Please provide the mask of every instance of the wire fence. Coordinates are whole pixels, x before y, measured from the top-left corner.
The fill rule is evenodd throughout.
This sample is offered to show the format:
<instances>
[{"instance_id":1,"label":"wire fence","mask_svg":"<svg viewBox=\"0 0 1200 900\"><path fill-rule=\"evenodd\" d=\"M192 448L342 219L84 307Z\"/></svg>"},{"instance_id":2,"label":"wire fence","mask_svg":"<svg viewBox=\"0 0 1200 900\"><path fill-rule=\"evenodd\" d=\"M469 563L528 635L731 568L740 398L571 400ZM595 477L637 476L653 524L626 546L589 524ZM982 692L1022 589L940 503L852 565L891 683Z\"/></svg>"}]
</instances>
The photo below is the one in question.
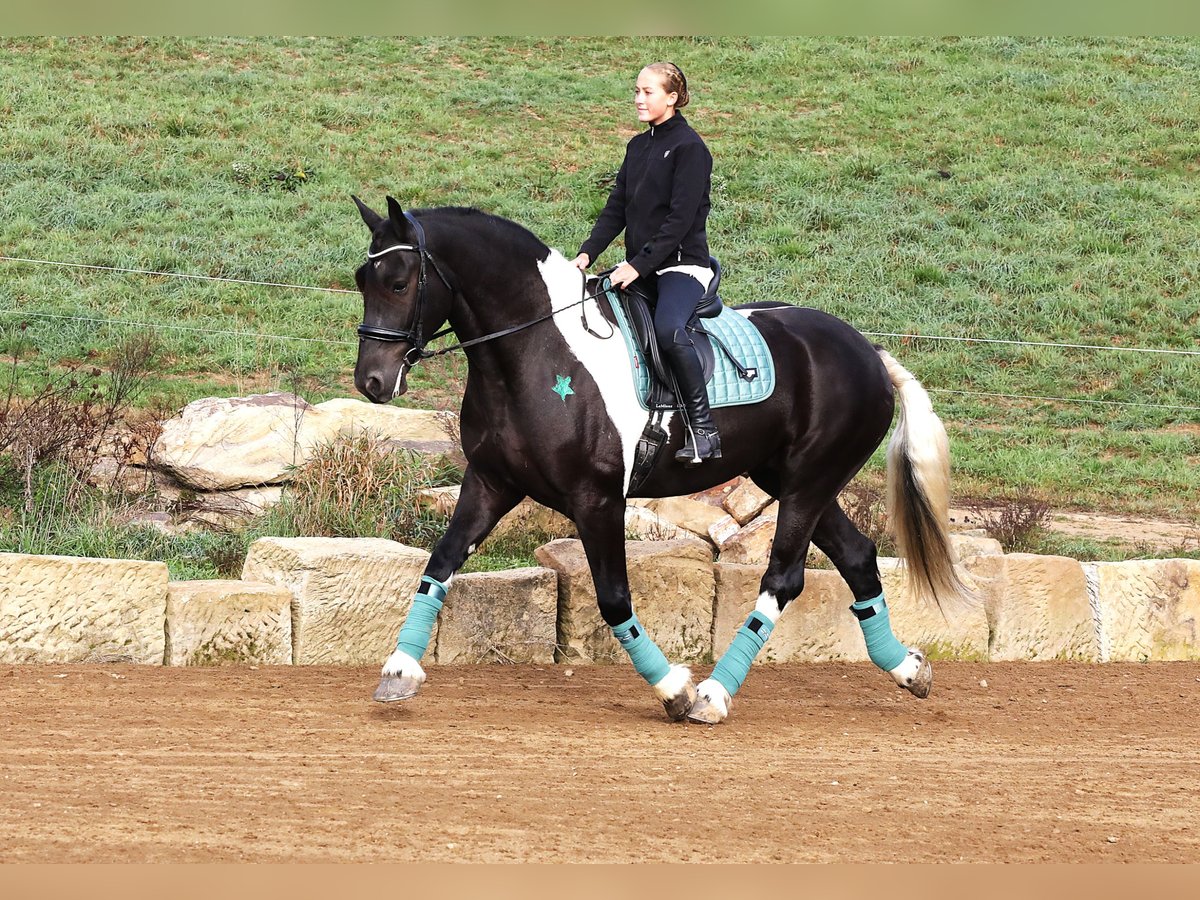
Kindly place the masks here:
<instances>
[{"instance_id":1,"label":"wire fence","mask_svg":"<svg viewBox=\"0 0 1200 900\"><path fill-rule=\"evenodd\" d=\"M93 324L191 332L248 339L275 340L355 347L358 341L329 339L199 327L157 322L142 322L118 319L57 314L28 310L0 310L0 314L33 318L73 321ZM1135 347L988 338L863 331L867 337L1009 346L1200 357L1200 350ZM358 294L356 290L297 284L87 264L0 255L0 262L47 266L149 276L344 294ZM1200 412L1200 406L1174 405L1143 402L1115 401L1092 398L1062 397L959 390L931 387L929 392L936 393L1017 400Z\"/></svg>"}]
</instances>

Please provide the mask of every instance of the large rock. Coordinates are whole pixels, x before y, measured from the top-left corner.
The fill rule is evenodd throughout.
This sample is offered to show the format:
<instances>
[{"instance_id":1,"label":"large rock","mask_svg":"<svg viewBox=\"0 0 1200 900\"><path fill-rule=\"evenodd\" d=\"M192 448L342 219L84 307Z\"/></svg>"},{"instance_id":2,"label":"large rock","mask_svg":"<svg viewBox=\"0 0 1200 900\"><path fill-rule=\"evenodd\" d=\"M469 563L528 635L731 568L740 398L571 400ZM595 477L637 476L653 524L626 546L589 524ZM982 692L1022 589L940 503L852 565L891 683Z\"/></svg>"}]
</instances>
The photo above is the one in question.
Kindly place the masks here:
<instances>
[{"instance_id":1,"label":"large rock","mask_svg":"<svg viewBox=\"0 0 1200 900\"><path fill-rule=\"evenodd\" d=\"M683 529L710 542L709 528L727 516L723 509L717 506L687 497L655 498L648 502L648 508L662 518ZM631 499L630 506L635 503Z\"/></svg>"},{"instance_id":2,"label":"large rock","mask_svg":"<svg viewBox=\"0 0 1200 900\"><path fill-rule=\"evenodd\" d=\"M215 491L287 482L292 468L306 463L318 446L368 433L393 447L427 451L449 452L455 447L453 414L380 406L348 399L333 400L313 406L294 394L278 392L241 398L206 398L192 402L177 417L165 423L151 454L154 463L194 490Z\"/></svg>"},{"instance_id":3,"label":"large rock","mask_svg":"<svg viewBox=\"0 0 1200 900\"><path fill-rule=\"evenodd\" d=\"M167 593L166 664L176 666L200 666L250 664L283 665L292 663L291 591L284 586L233 580L171 581Z\"/></svg>"},{"instance_id":4,"label":"large rock","mask_svg":"<svg viewBox=\"0 0 1200 900\"><path fill-rule=\"evenodd\" d=\"M992 661L1064 659L1099 661L1099 648L1082 565L1071 558L1028 554L986 555L965 558L964 565L985 604L991 630L989 657Z\"/></svg>"},{"instance_id":5,"label":"large rock","mask_svg":"<svg viewBox=\"0 0 1200 900\"><path fill-rule=\"evenodd\" d=\"M835 570L806 570L805 588L799 597L787 605L759 659L770 662L798 661L821 662L836 660L859 661L868 659L861 630L849 607L854 599L847 585ZM942 611L912 599L903 585L902 575L892 559L879 560L893 631L905 645L921 647L932 658L986 660L988 649L988 624L982 605ZM714 655L722 654L755 605L759 591L759 584L766 567L717 562L716 569L716 604L714 616Z\"/></svg>"},{"instance_id":6,"label":"large rock","mask_svg":"<svg viewBox=\"0 0 1200 900\"><path fill-rule=\"evenodd\" d=\"M777 520L774 516L763 515L750 521L721 544L719 561L727 563L755 565L766 565L769 559L775 536Z\"/></svg>"},{"instance_id":7,"label":"large rock","mask_svg":"<svg viewBox=\"0 0 1200 900\"><path fill-rule=\"evenodd\" d=\"M162 665L164 657L164 624L169 574L165 563L0 553L0 663L120 661Z\"/></svg>"},{"instance_id":8,"label":"large rock","mask_svg":"<svg viewBox=\"0 0 1200 900\"><path fill-rule=\"evenodd\" d=\"M626 542L628 572L634 610L645 628L671 662L703 660L711 653L711 629L714 583L711 547L697 538L666 541ZM558 662L623 662L629 660L598 613L595 590L581 542L575 540L557 540L536 550L539 563L558 572Z\"/></svg>"},{"instance_id":9,"label":"large rock","mask_svg":"<svg viewBox=\"0 0 1200 900\"><path fill-rule=\"evenodd\" d=\"M380 664L394 649L397 635L430 555L425 551L380 538L261 538L250 546L243 570L243 580L282 585L293 593L292 616L293 661L297 664Z\"/></svg>"},{"instance_id":10,"label":"large rock","mask_svg":"<svg viewBox=\"0 0 1200 900\"><path fill-rule=\"evenodd\" d=\"M332 426L341 437L352 438L365 433L384 440L391 448L412 450L426 454L453 454L457 452L457 416L451 412L402 408L384 404L375 404L350 398L337 398L317 404L315 410L332 419Z\"/></svg>"},{"instance_id":11,"label":"large rock","mask_svg":"<svg viewBox=\"0 0 1200 900\"><path fill-rule=\"evenodd\" d=\"M553 537L575 536L576 532L574 523L565 516L526 497L499 521L488 536L488 540L510 537L515 534L535 532ZM418 494L418 502L441 515L451 516L457 506L461 490L461 484L421 490Z\"/></svg>"},{"instance_id":12,"label":"large rock","mask_svg":"<svg viewBox=\"0 0 1200 900\"><path fill-rule=\"evenodd\" d=\"M751 479L744 479L724 498L723 505L727 512L736 519L739 525L744 525L757 516L775 499L763 491Z\"/></svg>"},{"instance_id":13,"label":"large rock","mask_svg":"<svg viewBox=\"0 0 1200 900\"><path fill-rule=\"evenodd\" d=\"M675 525L652 511L649 507L627 506L624 516L625 535L628 539L658 541L695 537L690 532Z\"/></svg>"},{"instance_id":14,"label":"large rock","mask_svg":"<svg viewBox=\"0 0 1200 900\"><path fill-rule=\"evenodd\" d=\"M1172 559L1105 563L1090 563L1085 566L1092 598L1097 609L1103 660L1128 661L1200 659L1200 560Z\"/></svg>"},{"instance_id":15,"label":"large rock","mask_svg":"<svg viewBox=\"0 0 1200 900\"><path fill-rule=\"evenodd\" d=\"M454 578L439 618L435 658L438 664L492 662L515 663L553 663L556 642L557 574L551 569L532 567L493 572L462 574Z\"/></svg>"}]
</instances>

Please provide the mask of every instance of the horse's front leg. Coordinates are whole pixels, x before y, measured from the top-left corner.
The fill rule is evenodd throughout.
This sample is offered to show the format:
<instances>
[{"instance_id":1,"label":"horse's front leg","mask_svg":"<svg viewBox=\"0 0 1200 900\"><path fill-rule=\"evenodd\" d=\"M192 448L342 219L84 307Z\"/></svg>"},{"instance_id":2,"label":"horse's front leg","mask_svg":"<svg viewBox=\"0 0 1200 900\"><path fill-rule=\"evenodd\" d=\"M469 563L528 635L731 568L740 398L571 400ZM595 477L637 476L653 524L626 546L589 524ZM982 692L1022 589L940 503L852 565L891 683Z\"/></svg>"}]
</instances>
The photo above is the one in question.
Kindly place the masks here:
<instances>
[{"instance_id":1,"label":"horse's front leg","mask_svg":"<svg viewBox=\"0 0 1200 900\"><path fill-rule=\"evenodd\" d=\"M490 480L468 466L463 482L458 503L445 533L434 548L409 611L400 630L396 648L384 664L380 683L373 696L376 701L389 702L408 699L416 695L427 676L419 662L428 647L433 628L454 574L487 536L499 520L519 502L521 494L508 486Z\"/></svg>"},{"instance_id":2,"label":"horse's front leg","mask_svg":"<svg viewBox=\"0 0 1200 900\"><path fill-rule=\"evenodd\" d=\"M624 498L611 502L577 504L576 524L585 550L596 591L600 613L615 637L628 654L635 669L655 691L671 720L680 721L686 717L696 699L696 691L689 667L669 663L661 650L648 635L634 612L628 582L624 534Z\"/></svg>"}]
</instances>

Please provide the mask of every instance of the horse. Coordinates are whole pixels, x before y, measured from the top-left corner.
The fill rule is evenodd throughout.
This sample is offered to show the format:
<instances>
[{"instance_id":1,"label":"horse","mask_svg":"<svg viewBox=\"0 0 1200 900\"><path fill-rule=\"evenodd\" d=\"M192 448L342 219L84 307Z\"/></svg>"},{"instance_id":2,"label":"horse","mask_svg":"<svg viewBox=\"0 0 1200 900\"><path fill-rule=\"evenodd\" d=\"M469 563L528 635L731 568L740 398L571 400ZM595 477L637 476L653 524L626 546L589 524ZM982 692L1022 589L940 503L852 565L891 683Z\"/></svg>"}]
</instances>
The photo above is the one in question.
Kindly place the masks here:
<instances>
[{"instance_id":1,"label":"horse","mask_svg":"<svg viewBox=\"0 0 1200 900\"><path fill-rule=\"evenodd\" d=\"M723 443L723 456L691 468L673 460L685 436L680 413L665 416L666 449L632 492L634 458L648 415L636 398L627 350L601 323L615 318L596 283L522 225L474 208L444 207L406 210L389 195L385 217L352 195L371 237L366 261L354 273L364 308L354 375L355 388L371 402L385 404L405 393L410 369L433 354L425 345L452 330L460 343L438 351L462 350L469 365L459 421L466 466L457 507L431 555L373 698L386 703L414 697L427 677L419 663L454 575L505 514L526 496L574 520L593 578L601 616L672 719L717 724L728 717L732 700L783 611L803 591L809 542L823 550L850 588L870 659L913 695L923 699L932 688L933 666L920 649L901 644L891 629L873 542L857 529L836 499L886 436L899 398L900 415L887 452L887 510L913 593L933 602L969 593L956 572L948 535L949 453L945 430L921 384L885 350L833 315L780 301L733 306L761 332L776 363L776 389L762 402L713 410ZM776 533L755 607L708 678L696 684L689 667L669 662L635 616L627 577L624 517L628 497L681 496L705 490L742 474L779 501Z\"/></svg>"}]
</instances>

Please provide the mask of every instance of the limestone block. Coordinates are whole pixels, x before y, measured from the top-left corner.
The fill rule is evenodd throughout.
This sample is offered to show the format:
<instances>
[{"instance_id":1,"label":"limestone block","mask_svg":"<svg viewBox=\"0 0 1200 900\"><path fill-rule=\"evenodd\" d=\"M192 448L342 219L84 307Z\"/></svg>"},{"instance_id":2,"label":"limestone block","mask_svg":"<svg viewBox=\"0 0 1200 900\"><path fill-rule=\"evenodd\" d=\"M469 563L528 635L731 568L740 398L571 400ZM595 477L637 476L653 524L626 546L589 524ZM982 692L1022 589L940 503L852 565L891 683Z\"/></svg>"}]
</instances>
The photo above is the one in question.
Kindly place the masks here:
<instances>
[{"instance_id":1,"label":"limestone block","mask_svg":"<svg viewBox=\"0 0 1200 900\"><path fill-rule=\"evenodd\" d=\"M720 562L754 565L767 565L774 540L777 523L775 517L761 516L752 520L740 529L720 546Z\"/></svg>"},{"instance_id":2,"label":"limestone block","mask_svg":"<svg viewBox=\"0 0 1200 900\"><path fill-rule=\"evenodd\" d=\"M807 570L804 592L788 605L758 659L770 662L798 661L821 662L836 660L859 661L868 659L861 629L848 607L855 600L841 576L835 570ZM894 632L905 645L921 647L932 658L987 659L988 625L983 607L948 609L945 616L935 607L912 600L902 585L902 575L893 560L881 559L881 572ZM715 566L717 599L714 615L714 655L721 655L756 604L760 580L766 567L720 562Z\"/></svg>"},{"instance_id":3,"label":"limestone block","mask_svg":"<svg viewBox=\"0 0 1200 900\"><path fill-rule=\"evenodd\" d=\"M420 490L417 495L417 501L423 508L431 510L437 514L448 517L452 514L457 505L462 485L453 485Z\"/></svg>"},{"instance_id":4,"label":"limestone block","mask_svg":"<svg viewBox=\"0 0 1200 900\"><path fill-rule=\"evenodd\" d=\"M164 658L164 625L169 574L165 563L154 562L0 553L0 663L130 662L161 665Z\"/></svg>"},{"instance_id":5,"label":"limestone block","mask_svg":"<svg viewBox=\"0 0 1200 900\"><path fill-rule=\"evenodd\" d=\"M1002 546L998 540L984 535L962 532L955 533L951 532L949 536L950 545L961 562L969 558L988 555L1003 555L1004 551Z\"/></svg>"},{"instance_id":6,"label":"limestone block","mask_svg":"<svg viewBox=\"0 0 1200 900\"><path fill-rule=\"evenodd\" d=\"M549 569L533 567L493 572L463 574L455 577L439 617L435 658L438 664L493 662L516 663L553 663L556 639L557 573Z\"/></svg>"},{"instance_id":7,"label":"limestone block","mask_svg":"<svg viewBox=\"0 0 1200 900\"><path fill-rule=\"evenodd\" d=\"M648 508L631 506L626 508L624 518L625 535L629 539L659 541L693 537L691 533L664 519Z\"/></svg>"},{"instance_id":8,"label":"limestone block","mask_svg":"<svg viewBox=\"0 0 1200 900\"><path fill-rule=\"evenodd\" d=\"M380 538L261 538L250 546L242 574L243 580L286 586L292 593L292 656L294 664L379 664L394 650L397 635L430 555L425 551Z\"/></svg>"},{"instance_id":9,"label":"limestone block","mask_svg":"<svg viewBox=\"0 0 1200 900\"><path fill-rule=\"evenodd\" d=\"M233 580L171 581L167 595L166 664L176 666L199 666L250 664L283 665L292 663L291 591L284 586Z\"/></svg>"},{"instance_id":10,"label":"limestone block","mask_svg":"<svg viewBox=\"0 0 1200 900\"><path fill-rule=\"evenodd\" d=\"M276 392L242 398L204 398L187 405L178 416L165 423L152 451L153 462L193 489L211 491L278 483L288 480L290 467L303 463L316 445L327 441L337 433L338 420L336 416L316 410L301 398L289 393Z\"/></svg>"},{"instance_id":11,"label":"limestone block","mask_svg":"<svg viewBox=\"0 0 1200 900\"><path fill-rule=\"evenodd\" d=\"M649 502L649 508L658 515L677 526L707 541L711 541L709 534L710 527L727 516L722 508L687 497L657 498Z\"/></svg>"},{"instance_id":12,"label":"limestone block","mask_svg":"<svg viewBox=\"0 0 1200 900\"><path fill-rule=\"evenodd\" d=\"M386 440L393 446L428 453L452 453L456 447L457 417L453 412L401 408L385 404L376 404L351 398L336 398L316 405L315 409L333 420L336 433L341 437L352 438L367 433Z\"/></svg>"},{"instance_id":13,"label":"limestone block","mask_svg":"<svg viewBox=\"0 0 1200 900\"><path fill-rule=\"evenodd\" d=\"M689 499L709 504L723 509L723 503L730 493L746 480L744 476L738 476L728 481L705 490L688 495Z\"/></svg>"},{"instance_id":14,"label":"limestone block","mask_svg":"<svg viewBox=\"0 0 1200 900\"><path fill-rule=\"evenodd\" d=\"M1200 659L1200 635L1197 624L1200 619L1200 560L1171 559L1088 564L1086 568L1101 627L1102 651L1104 660L1167 660Z\"/></svg>"},{"instance_id":15,"label":"limestone block","mask_svg":"<svg viewBox=\"0 0 1200 900\"><path fill-rule=\"evenodd\" d=\"M711 546L701 540L691 537L668 541L626 542L628 573L634 608L644 627L671 662L696 661L707 658L711 651L711 630L714 583ZM598 613L595 590L581 542L574 540L557 540L537 549L536 556L541 564L558 572L558 649L556 660L562 662L625 662L629 660Z\"/></svg>"},{"instance_id":16,"label":"limestone block","mask_svg":"<svg viewBox=\"0 0 1200 900\"><path fill-rule=\"evenodd\" d=\"M214 528L231 529L262 514L282 500L283 487L275 485L264 486L213 492L197 492L189 503L186 513L186 518Z\"/></svg>"},{"instance_id":17,"label":"limestone block","mask_svg":"<svg viewBox=\"0 0 1200 900\"><path fill-rule=\"evenodd\" d=\"M709 539L719 551L723 549L724 545L736 535L741 527L733 516L726 514L712 524L708 530Z\"/></svg>"},{"instance_id":18,"label":"limestone block","mask_svg":"<svg viewBox=\"0 0 1200 900\"><path fill-rule=\"evenodd\" d=\"M763 491L751 479L745 479L724 498L723 507L737 520L739 525L744 525L756 516L775 499Z\"/></svg>"},{"instance_id":19,"label":"limestone block","mask_svg":"<svg viewBox=\"0 0 1200 900\"><path fill-rule=\"evenodd\" d=\"M1099 649L1083 569L1077 561L1064 557L1023 554L968 556L964 561L964 569L971 577L985 605L992 633L988 657L993 661L1065 659L1099 661Z\"/></svg>"}]
</instances>

